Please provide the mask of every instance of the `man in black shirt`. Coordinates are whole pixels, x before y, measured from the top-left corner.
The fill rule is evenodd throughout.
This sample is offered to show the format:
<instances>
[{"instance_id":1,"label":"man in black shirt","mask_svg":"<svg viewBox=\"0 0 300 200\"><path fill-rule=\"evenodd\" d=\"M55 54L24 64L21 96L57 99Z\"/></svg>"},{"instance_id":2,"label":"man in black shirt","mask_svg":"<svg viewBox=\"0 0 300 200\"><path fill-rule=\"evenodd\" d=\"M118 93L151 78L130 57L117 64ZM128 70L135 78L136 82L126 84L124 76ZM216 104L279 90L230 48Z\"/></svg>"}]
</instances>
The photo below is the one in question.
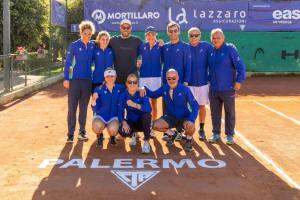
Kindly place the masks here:
<instances>
[{"instance_id":1,"label":"man in black shirt","mask_svg":"<svg viewBox=\"0 0 300 200\"><path fill-rule=\"evenodd\" d=\"M112 37L109 44L113 50L114 52L114 67L117 73L117 83L125 84L127 76L132 73L137 73L137 66L136 66L138 54L138 49L140 44L142 44L142 40L139 38L135 36L131 35L132 27L131 21L126 19L125 19L120 22L120 30L121 34L117 36Z\"/></svg>"}]
</instances>

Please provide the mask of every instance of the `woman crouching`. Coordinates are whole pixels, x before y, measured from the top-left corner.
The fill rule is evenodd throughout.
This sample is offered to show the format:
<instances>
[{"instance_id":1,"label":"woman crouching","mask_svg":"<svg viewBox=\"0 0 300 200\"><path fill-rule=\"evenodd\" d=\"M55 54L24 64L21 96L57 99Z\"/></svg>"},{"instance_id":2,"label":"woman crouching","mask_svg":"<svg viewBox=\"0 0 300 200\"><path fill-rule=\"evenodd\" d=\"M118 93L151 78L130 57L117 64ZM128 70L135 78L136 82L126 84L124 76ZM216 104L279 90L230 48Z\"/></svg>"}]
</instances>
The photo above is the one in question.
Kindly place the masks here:
<instances>
[{"instance_id":1,"label":"woman crouching","mask_svg":"<svg viewBox=\"0 0 300 200\"><path fill-rule=\"evenodd\" d=\"M136 145L136 137L135 133L140 131L144 133L144 142L142 150L142 153L150 153L151 148L149 143L151 128L151 108L148 96L141 97L138 88L138 78L136 74L129 74L126 81L127 90L120 96L118 107L118 118L120 122L121 126L119 132L123 137L131 136L131 140L130 145L132 146ZM124 115L125 109L127 114L125 118Z\"/></svg>"},{"instance_id":2,"label":"woman crouching","mask_svg":"<svg viewBox=\"0 0 300 200\"><path fill-rule=\"evenodd\" d=\"M95 90L93 94L92 103L94 114L92 125L92 129L97 136L96 147L102 148L103 144L103 132L106 127L107 131L110 136L110 142L112 145L116 145L115 137L118 133L119 126L118 115L118 100L120 96L124 91L125 89L123 85L117 84L115 83L116 79L116 71L111 68L105 68L104 75L105 83L95 88Z\"/></svg>"}]
</instances>

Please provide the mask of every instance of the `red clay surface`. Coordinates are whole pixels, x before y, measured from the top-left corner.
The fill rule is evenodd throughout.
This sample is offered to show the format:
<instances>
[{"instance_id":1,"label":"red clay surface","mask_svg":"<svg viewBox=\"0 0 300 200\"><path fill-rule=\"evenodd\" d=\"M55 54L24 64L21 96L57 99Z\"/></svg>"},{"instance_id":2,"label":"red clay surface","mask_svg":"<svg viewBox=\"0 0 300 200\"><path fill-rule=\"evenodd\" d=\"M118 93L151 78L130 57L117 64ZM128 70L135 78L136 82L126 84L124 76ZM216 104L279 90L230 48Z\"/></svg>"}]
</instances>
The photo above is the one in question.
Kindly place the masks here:
<instances>
[{"instance_id":1,"label":"red clay surface","mask_svg":"<svg viewBox=\"0 0 300 200\"><path fill-rule=\"evenodd\" d=\"M95 138L91 129L91 122L92 114L90 109L88 115L87 128L90 138L89 142L81 142L76 139L73 145L65 144L66 134L67 94L61 83L1 107L0 124L1 133L0 138L1 153L0 168L0 200L35 199L145 199L258 199L300 199L300 192L284 179L270 164L263 160L236 136L237 145L229 146L225 145L224 141L214 145L204 142L200 142L195 133L194 151L189 153L182 150L184 142L177 142L175 147L167 148L161 138L161 133L156 133L156 138L150 142L154 151L149 155L141 155L141 142L134 148L129 148L128 139L120 141L117 147L113 147L108 144L108 136L106 135L104 149L95 149ZM300 121L300 77L295 75L290 77L259 77L249 78L245 83L237 99L237 124L236 129L269 158L273 160L280 168L296 182L300 184L300 133L300 125L258 105L255 101L261 103L294 119ZM150 180L134 191L122 182L110 172L115 168L103 169L90 169L92 159L101 159L101 164L113 166L114 159L127 159L132 159L132 169L119 169L129 171L152 170L160 172ZM191 159L196 168L190 168L186 165L177 169L172 166L168 169L162 168L163 159L172 159L177 162L183 159ZM196 162L202 159L213 159L223 160L227 165L222 168L212 169L200 167ZM136 169L136 159L156 159L160 168L154 169L148 166L143 169ZM70 167L65 169L59 167L72 159L82 159L87 168ZM65 160L63 164L38 168L44 159L59 159ZM208 110L205 128L208 136L211 129L210 114Z\"/></svg>"}]
</instances>

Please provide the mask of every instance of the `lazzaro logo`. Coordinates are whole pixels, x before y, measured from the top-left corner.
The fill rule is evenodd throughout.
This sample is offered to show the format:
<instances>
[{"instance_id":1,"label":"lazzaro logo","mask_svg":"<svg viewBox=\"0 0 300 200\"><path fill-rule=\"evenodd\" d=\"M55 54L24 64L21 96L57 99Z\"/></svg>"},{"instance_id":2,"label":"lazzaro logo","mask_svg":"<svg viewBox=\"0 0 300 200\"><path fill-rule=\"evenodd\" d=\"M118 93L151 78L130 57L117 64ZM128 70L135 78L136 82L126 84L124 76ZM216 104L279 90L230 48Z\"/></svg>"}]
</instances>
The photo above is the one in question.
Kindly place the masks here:
<instances>
[{"instance_id":1,"label":"lazzaro logo","mask_svg":"<svg viewBox=\"0 0 300 200\"><path fill-rule=\"evenodd\" d=\"M180 24L184 24L182 23L188 24L186 12L187 11L183 8L181 8L181 13L177 14L175 18L175 20L173 20L172 15L172 8L170 8L169 7L168 12L169 21L175 21Z\"/></svg>"},{"instance_id":2,"label":"lazzaro logo","mask_svg":"<svg viewBox=\"0 0 300 200\"><path fill-rule=\"evenodd\" d=\"M104 11L102 10L96 9L98 10L94 10L92 13L91 17L96 21L97 21L98 24L102 24L106 19L106 15Z\"/></svg>"}]
</instances>

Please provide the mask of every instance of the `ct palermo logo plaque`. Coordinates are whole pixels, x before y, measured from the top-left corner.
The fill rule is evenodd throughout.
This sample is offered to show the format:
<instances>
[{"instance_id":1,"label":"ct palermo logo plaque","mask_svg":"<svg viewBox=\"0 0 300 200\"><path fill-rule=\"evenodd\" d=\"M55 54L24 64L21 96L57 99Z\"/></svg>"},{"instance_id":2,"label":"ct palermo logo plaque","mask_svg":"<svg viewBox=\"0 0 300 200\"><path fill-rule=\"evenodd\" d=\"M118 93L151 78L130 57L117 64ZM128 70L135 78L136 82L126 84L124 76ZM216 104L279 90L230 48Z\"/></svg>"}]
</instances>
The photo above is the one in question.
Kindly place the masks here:
<instances>
[{"instance_id":1,"label":"ct palermo logo plaque","mask_svg":"<svg viewBox=\"0 0 300 200\"><path fill-rule=\"evenodd\" d=\"M131 171L115 170L111 170L111 171L116 177L130 188L133 190L136 190L148 181L159 173L159 171Z\"/></svg>"}]
</instances>

